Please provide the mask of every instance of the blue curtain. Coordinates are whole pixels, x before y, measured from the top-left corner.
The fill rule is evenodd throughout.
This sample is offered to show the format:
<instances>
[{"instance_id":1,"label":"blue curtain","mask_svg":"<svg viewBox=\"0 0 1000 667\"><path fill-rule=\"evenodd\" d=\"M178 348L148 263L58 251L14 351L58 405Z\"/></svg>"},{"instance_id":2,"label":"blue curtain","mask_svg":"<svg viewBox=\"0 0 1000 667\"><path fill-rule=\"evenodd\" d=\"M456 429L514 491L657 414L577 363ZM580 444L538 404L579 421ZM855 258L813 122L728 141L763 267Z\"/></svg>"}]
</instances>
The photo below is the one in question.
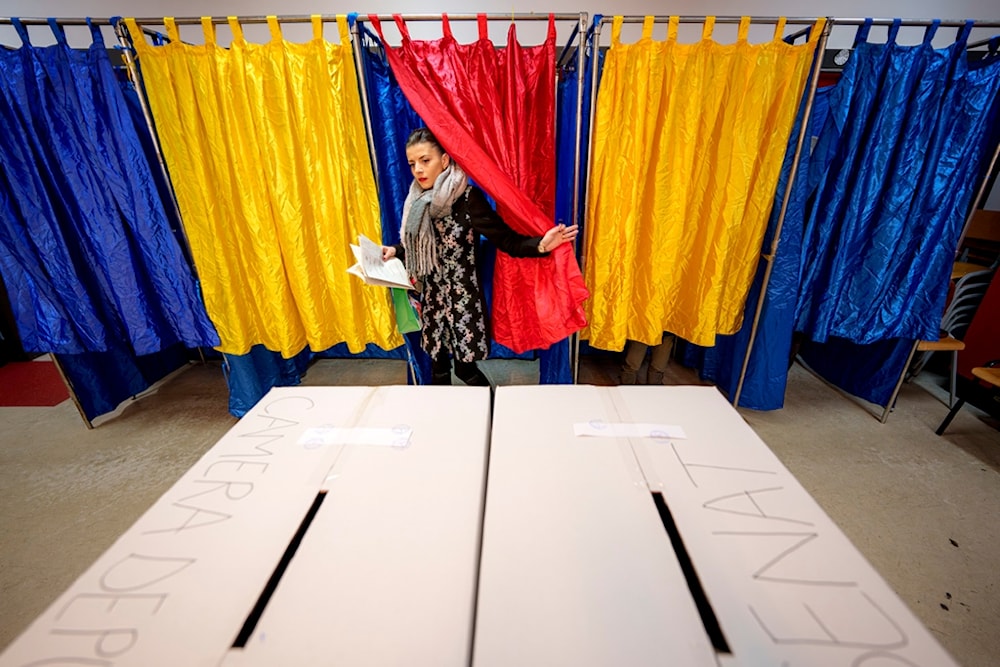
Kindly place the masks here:
<instances>
[{"instance_id":1,"label":"blue curtain","mask_svg":"<svg viewBox=\"0 0 1000 667\"><path fill-rule=\"evenodd\" d=\"M923 45L905 47L893 43L898 24L891 29L887 44L866 43L868 26L860 28L856 48L842 78L830 95L830 114L814 152L811 177L815 201L804 240L802 279L797 315L797 329L803 332L802 359L824 378L852 394L881 405L887 405L915 339L937 339L949 283L954 252L975 191L996 141L1000 58L969 63L965 48L971 21L948 48L935 50L930 45L937 22L928 29Z\"/></svg>"},{"instance_id":2,"label":"blue curtain","mask_svg":"<svg viewBox=\"0 0 1000 667\"><path fill-rule=\"evenodd\" d=\"M597 55L598 77L603 65L604 54L594 46L595 27L600 24L603 16L599 14L594 16L585 40L585 54L582 86L577 80L577 60L575 52L566 63L560 72L557 103L557 154L556 219L567 224L580 224L581 238L584 233L585 210L584 199L588 169L588 154L592 82L591 77L592 58ZM572 383L572 373L568 364L543 364L546 358L542 357L543 363L540 369L541 383ZM569 359L570 353L568 338L552 346L548 352L558 359ZM573 220L572 207L574 191L573 175L574 163L578 156L579 162L578 180L575 186L578 199L578 216ZM581 127L580 144L576 143L577 96L581 86L583 90L582 107L580 111ZM581 353L589 353L590 349L586 342L579 342ZM577 242L577 256L579 261L583 246L582 242Z\"/></svg>"},{"instance_id":3,"label":"blue curtain","mask_svg":"<svg viewBox=\"0 0 1000 667\"><path fill-rule=\"evenodd\" d=\"M20 20L11 20L24 44L19 50L0 50L0 112L4 129L0 141L0 264L25 350L57 353L88 418L106 412L186 361L182 348L218 345L218 338L202 306L196 283L173 231L141 138L97 27L91 26L93 44L85 51L71 50L58 23L49 20L58 44L42 48L33 47Z\"/></svg>"},{"instance_id":4,"label":"blue curtain","mask_svg":"<svg viewBox=\"0 0 1000 667\"><path fill-rule=\"evenodd\" d=\"M425 124L412 108L394 78L382 51L380 40L366 28L362 27L362 52L368 96L368 103L374 135L384 243L399 243L399 226L404 202L412 179L405 156L405 142L411 131ZM540 383L572 383L568 341L564 340L544 350L517 355L511 350L494 342L491 346L490 358L539 358ZM420 333L416 332L405 336L412 367L416 370L418 383L428 383L431 375L430 359L420 346ZM488 241L482 240L482 258L483 292L488 305L492 300L492 268L496 250ZM571 113L575 125L576 109L574 96L572 107L568 109L560 104L560 116ZM572 163L569 163L570 179L572 181Z\"/></svg>"},{"instance_id":5,"label":"blue curtain","mask_svg":"<svg viewBox=\"0 0 1000 667\"><path fill-rule=\"evenodd\" d=\"M755 339L738 405L758 410L774 410L783 407L793 337L794 317L799 285L803 227L810 187L810 149L817 127L823 127L827 115L829 87L816 90L795 180L789 198ZM747 310L741 330L732 336L717 336L716 345L710 349L686 344L682 358L685 365L698 367L702 378L713 382L730 397L736 391L767 264L761 261L747 300ZM800 130L806 99L803 99L787 148L771 213L762 247L769 251L775 235Z\"/></svg>"},{"instance_id":6,"label":"blue curtain","mask_svg":"<svg viewBox=\"0 0 1000 667\"><path fill-rule=\"evenodd\" d=\"M822 170L804 240L803 275L797 312L797 329L819 343L832 336L859 343L874 343L892 338L937 339L956 245L980 174L992 105L1000 83L1000 61L968 64L965 48L971 21L953 45L937 50L929 44L936 26L929 27L924 45L901 46L894 43L897 21L886 44L868 44L863 26L856 48L830 98L830 113L816 148L814 167Z\"/></svg>"}]
</instances>

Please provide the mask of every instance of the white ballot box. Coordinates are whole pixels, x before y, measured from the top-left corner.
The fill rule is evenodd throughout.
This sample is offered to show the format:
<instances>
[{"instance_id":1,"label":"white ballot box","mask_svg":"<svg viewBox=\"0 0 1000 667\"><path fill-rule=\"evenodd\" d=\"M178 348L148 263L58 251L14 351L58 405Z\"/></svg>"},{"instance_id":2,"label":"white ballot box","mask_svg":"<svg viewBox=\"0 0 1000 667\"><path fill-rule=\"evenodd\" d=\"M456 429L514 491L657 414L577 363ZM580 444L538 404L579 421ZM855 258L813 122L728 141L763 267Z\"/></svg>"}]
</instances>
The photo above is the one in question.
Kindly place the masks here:
<instances>
[{"instance_id":1,"label":"white ballot box","mask_svg":"<svg viewBox=\"0 0 1000 667\"><path fill-rule=\"evenodd\" d=\"M473 658L474 667L625 665L861 666L953 665L948 655L818 505L714 387L666 387L521 386L498 388L495 400Z\"/></svg>"},{"instance_id":2,"label":"white ballot box","mask_svg":"<svg viewBox=\"0 0 1000 667\"><path fill-rule=\"evenodd\" d=\"M487 388L386 386L382 387L301 387L273 389L106 552L0 656L0 665L91 665L188 667L226 665L467 665L470 659L491 397Z\"/></svg>"}]
</instances>

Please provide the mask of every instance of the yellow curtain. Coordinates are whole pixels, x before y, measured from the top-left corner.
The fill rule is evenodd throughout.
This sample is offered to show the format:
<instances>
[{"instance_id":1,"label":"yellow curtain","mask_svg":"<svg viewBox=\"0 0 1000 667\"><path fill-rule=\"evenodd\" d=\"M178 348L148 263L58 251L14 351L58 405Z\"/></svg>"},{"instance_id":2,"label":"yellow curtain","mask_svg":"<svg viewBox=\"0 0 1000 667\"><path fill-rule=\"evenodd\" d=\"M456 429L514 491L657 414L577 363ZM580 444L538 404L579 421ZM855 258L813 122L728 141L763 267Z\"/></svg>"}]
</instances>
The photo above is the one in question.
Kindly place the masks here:
<instances>
[{"instance_id":1,"label":"yellow curtain","mask_svg":"<svg viewBox=\"0 0 1000 667\"><path fill-rule=\"evenodd\" d=\"M203 18L204 45L182 44L174 19L164 18L170 44L154 47L146 42L133 19L125 21L134 39L152 113L201 282L208 313L220 333L222 352L245 355L256 343L289 358L309 345L315 352L345 342L351 352L360 352L368 342L387 349L401 345L387 289L368 287L345 271L355 261L349 247L361 233L378 242L381 236L376 189L368 152L346 17L337 16L341 44L324 41L320 17L313 17L313 40L300 45L283 40L276 17L268 17L272 40L265 44L248 44L235 17L228 20L234 36L229 49L217 46L212 21Z\"/></svg>"},{"instance_id":2,"label":"yellow curtain","mask_svg":"<svg viewBox=\"0 0 1000 667\"><path fill-rule=\"evenodd\" d=\"M807 44L794 46L783 43L784 18L778 24L771 42L753 45L746 41L751 19L743 17L736 43L722 45L711 40L714 18L707 18L699 43L677 43L678 17L670 17L666 41L653 40L653 17L645 17L642 39L632 45L620 43L622 17L616 17L598 94L586 221L585 278L593 296L588 303L590 328L582 334L596 348L621 350L627 338L656 345L665 330L700 345L713 346L716 334L732 334L740 329L746 297L754 274L785 151L823 21L816 23Z\"/></svg>"}]
</instances>

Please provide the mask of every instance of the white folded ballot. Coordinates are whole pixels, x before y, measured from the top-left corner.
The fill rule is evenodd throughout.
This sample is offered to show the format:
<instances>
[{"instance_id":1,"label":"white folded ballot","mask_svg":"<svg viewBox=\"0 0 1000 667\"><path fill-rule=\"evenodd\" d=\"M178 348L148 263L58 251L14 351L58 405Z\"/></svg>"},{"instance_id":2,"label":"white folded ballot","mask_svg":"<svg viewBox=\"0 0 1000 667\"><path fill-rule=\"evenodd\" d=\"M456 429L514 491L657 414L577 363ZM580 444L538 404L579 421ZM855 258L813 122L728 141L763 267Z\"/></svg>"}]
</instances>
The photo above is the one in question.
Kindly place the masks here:
<instances>
[{"instance_id":1,"label":"white folded ballot","mask_svg":"<svg viewBox=\"0 0 1000 667\"><path fill-rule=\"evenodd\" d=\"M364 283L371 285L409 289L413 287L403 263L397 258L392 258L386 261L382 261L382 246L374 242L363 235L358 235L359 245L350 244L350 246L357 262L346 271L362 279Z\"/></svg>"}]
</instances>

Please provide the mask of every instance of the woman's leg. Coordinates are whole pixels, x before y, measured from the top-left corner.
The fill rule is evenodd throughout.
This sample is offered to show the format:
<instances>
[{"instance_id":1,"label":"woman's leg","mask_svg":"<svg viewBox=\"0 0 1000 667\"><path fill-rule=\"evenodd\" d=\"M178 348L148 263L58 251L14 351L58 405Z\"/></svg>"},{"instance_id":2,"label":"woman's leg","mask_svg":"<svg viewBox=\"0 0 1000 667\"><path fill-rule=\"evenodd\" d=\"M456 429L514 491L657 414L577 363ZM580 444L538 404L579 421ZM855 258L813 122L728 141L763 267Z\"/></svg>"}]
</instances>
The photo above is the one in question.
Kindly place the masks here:
<instances>
[{"instance_id":1,"label":"woman's leg","mask_svg":"<svg viewBox=\"0 0 1000 667\"><path fill-rule=\"evenodd\" d=\"M432 359L432 374L431 385L452 385L451 372L451 361L446 352L443 357Z\"/></svg>"},{"instance_id":2,"label":"woman's leg","mask_svg":"<svg viewBox=\"0 0 1000 667\"><path fill-rule=\"evenodd\" d=\"M648 346L638 341L628 340L626 347L626 351L625 358L620 378L620 384L627 385L632 385L636 384L638 371L645 356Z\"/></svg>"},{"instance_id":3,"label":"woman's leg","mask_svg":"<svg viewBox=\"0 0 1000 667\"><path fill-rule=\"evenodd\" d=\"M477 366L475 361L468 362L455 361L455 374L466 384L472 386L490 386L489 381Z\"/></svg>"},{"instance_id":4,"label":"woman's leg","mask_svg":"<svg viewBox=\"0 0 1000 667\"><path fill-rule=\"evenodd\" d=\"M652 385L659 385L663 384L664 374L670 359L674 343L674 338L673 334L665 333L660 344L654 347L651 352L649 366L647 372L647 384Z\"/></svg>"}]
</instances>

